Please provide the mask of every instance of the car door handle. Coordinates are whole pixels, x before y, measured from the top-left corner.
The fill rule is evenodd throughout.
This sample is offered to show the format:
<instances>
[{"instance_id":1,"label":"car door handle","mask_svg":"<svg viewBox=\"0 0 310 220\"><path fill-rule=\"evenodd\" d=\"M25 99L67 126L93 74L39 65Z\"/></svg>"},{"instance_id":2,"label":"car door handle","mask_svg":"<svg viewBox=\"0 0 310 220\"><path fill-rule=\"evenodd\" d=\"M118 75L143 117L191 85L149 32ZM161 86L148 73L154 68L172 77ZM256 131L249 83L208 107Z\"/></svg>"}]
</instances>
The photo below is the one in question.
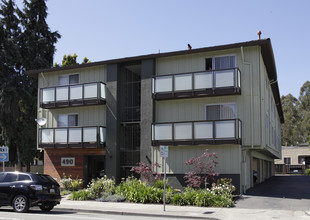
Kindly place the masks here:
<instances>
[{"instance_id":1,"label":"car door handle","mask_svg":"<svg viewBox=\"0 0 310 220\"><path fill-rule=\"evenodd\" d=\"M15 185L11 185L13 186L10 186L10 188L15 188Z\"/></svg>"}]
</instances>

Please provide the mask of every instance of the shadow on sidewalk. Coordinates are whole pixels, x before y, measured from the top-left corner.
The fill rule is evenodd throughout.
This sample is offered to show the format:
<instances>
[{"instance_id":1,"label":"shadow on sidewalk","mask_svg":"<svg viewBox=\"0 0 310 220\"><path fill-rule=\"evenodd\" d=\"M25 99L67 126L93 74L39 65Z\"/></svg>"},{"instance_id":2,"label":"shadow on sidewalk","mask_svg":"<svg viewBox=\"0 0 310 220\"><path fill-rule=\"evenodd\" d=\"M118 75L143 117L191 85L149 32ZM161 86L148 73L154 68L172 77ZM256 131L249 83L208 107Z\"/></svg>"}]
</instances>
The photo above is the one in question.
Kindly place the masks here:
<instances>
[{"instance_id":1,"label":"shadow on sidewalk","mask_svg":"<svg viewBox=\"0 0 310 220\"><path fill-rule=\"evenodd\" d=\"M310 183L310 176L295 176L275 176L263 182L248 190L247 189L246 195L256 196L271 197L279 198L302 199L310 199L310 189L309 191Z\"/></svg>"}]
</instances>

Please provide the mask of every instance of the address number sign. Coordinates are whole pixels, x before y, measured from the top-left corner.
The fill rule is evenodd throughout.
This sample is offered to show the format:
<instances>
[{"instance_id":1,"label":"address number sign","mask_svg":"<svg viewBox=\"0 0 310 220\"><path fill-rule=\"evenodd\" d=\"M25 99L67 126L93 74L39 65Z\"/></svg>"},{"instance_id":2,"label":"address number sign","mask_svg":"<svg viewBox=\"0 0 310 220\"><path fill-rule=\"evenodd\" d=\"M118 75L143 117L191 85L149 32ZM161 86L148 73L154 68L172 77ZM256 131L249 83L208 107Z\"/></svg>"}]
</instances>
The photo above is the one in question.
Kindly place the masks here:
<instances>
[{"instance_id":1,"label":"address number sign","mask_svg":"<svg viewBox=\"0 0 310 220\"><path fill-rule=\"evenodd\" d=\"M75 158L73 157L62 157L61 160L61 166L75 166Z\"/></svg>"}]
</instances>

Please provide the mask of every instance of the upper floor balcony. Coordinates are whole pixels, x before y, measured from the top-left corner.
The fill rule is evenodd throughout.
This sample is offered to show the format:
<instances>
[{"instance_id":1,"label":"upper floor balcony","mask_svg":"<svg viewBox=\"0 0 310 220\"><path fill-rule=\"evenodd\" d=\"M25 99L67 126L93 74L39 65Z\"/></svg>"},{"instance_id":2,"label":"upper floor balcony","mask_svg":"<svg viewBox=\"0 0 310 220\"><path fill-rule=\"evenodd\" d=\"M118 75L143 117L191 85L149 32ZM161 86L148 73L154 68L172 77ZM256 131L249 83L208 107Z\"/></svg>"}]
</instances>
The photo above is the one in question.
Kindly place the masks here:
<instances>
[{"instance_id":1,"label":"upper floor balcony","mask_svg":"<svg viewBox=\"0 0 310 220\"><path fill-rule=\"evenodd\" d=\"M211 144L215 145L218 144L241 144L241 121L238 119L228 119L224 120L210 120L183 122L156 123L153 123L152 128L152 146L165 145L188 145Z\"/></svg>"},{"instance_id":2,"label":"upper floor balcony","mask_svg":"<svg viewBox=\"0 0 310 220\"><path fill-rule=\"evenodd\" d=\"M106 98L105 90L106 86L103 82L95 82L93 83L75 84L71 85L43 88L40 89L40 107L48 109L75 106L92 105L101 104L105 104Z\"/></svg>"},{"instance_id":3,"label":"upper floor balcony","mask_svg":"<svg viewBox=\"0 0 310 220\"><path fill-rule=\"evenodd\" d=\"M207 71L188 73L176 74L157 76L153 77L152 87L153 98L157 100L167 99L184 98L198 97L209 96L213 96L230 95L241 94L241 87L240 70L237 68L230 68L226 69L214 70Z\"/></svg>"},{"instance_id":4,"label":"upper floor balcony","mask_svg":"<svg viewBox=\"0 0 310 220\"><path fill-rule=\"evenodd\" d=\"M39 129L39 147L44 148L64 148L68 147L85 148L97 148L104 147L106 138L106 128L101 126L89 126L87 127L71 127L49 128L43 128Z\"/></svg>"}]
</instances>

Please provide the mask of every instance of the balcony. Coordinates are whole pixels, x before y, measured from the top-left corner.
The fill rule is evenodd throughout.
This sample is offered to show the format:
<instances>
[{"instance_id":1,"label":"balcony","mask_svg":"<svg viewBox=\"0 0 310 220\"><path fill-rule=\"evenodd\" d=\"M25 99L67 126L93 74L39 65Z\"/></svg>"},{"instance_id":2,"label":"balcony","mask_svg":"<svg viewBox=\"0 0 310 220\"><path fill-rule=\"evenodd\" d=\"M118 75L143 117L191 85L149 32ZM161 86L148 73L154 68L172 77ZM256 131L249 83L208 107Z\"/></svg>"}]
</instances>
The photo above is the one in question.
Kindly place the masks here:
<instances>
[{"instance_id":1,"label":"balcony","mask_svg":"<svg viewBox=\"0 0 310 220\"><path fill-rule=\"evenodd\" d=\"M152 128L152 146L165 145L189 145L210 144L214 145L221 144L241 144L241 121L238 119L228 119L226 120L201 121L181 122L159 123L153 123Z\"/></svg>"},{"instance_id":2,"label":"balcony","mask_svg":"<svg viewBox=\"0 0 310 220\"><path fill-rule=\"evenodd\" d=\"M69 148L67 147L75 148L97 148L104 147L106 138L106 128L101 126L96 127L72 127L50 128L45 128L39 129L39 146L43 148Z\"/></svg>"},{"instance_id":3,"label":"balcony","mask_svg":"<svg viewBox=\"0 0 310 220\"><path fill-rule=\"evenodd\" d=\"M231 69L226 69L206 71L201 72L187 73L169 75L157 76L153 77L152 87L153 99L160 100L166 99L187 98L196 97L211 96L232 95L241 94L240 70L237 68L229 68Z\"/></svg>"},{"instance_id":4,"label":"balcony","mask_svg":"<svg viewBox=\"0 0 310 220\"><path fill-rule=\"evenodd\" d=\"M106 85L101 82L97 82L93 83L77 84L72 85L60 86L55 87L41 88L40 93L40 107L48 109L54 108L58 108L74 106L92 105L101 104L105 104L106 97L105 93L105 89Z\"/></svg>"}]
</instances>

